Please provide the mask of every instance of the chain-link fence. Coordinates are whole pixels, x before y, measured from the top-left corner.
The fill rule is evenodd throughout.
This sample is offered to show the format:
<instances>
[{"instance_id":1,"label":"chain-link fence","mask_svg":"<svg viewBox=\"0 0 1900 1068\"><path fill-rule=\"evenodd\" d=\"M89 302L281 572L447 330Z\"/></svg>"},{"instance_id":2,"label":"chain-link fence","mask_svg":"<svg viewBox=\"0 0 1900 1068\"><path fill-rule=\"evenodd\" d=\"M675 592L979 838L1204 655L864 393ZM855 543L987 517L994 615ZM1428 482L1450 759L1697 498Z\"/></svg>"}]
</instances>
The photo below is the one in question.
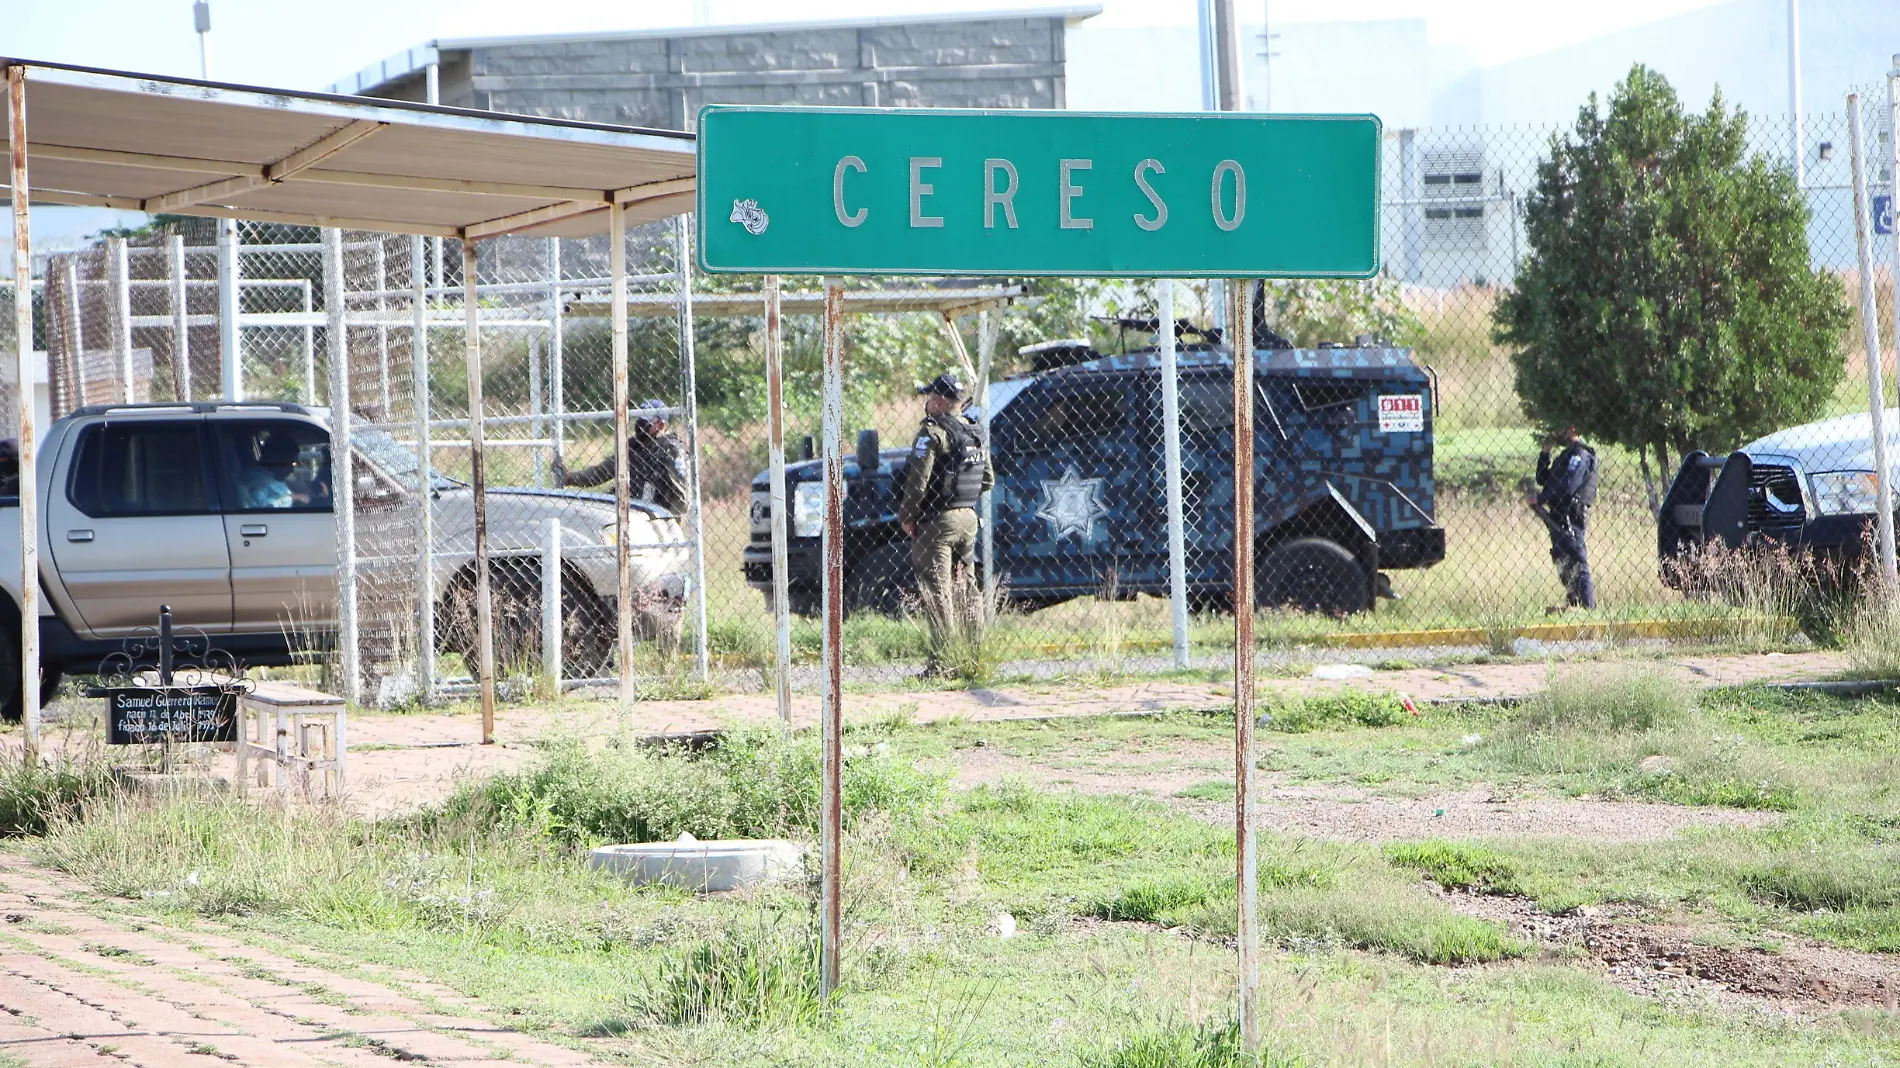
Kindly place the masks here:
<instances>
[{"instance_id":1,"label":"chain-link fence","mask_svg":"<svg viewBox=\"0 0 1900 1068\"><path fill-rule=\"evenodd\" d=\"M1820 549L1837 570L1864 567L1874 468L1846 117L1807 117L1806 255L1841 310L1801 382L1738 347L1716 361L1771 369L1719 394L1686 377L1655 405L1705 418L1696 434L1596 440L1594 505L1586 517L1530 504L1550 423L1526 397L1526 363L1498 333L1532 247L1533 189L1560 129L1389 130L1384 158L1383 276L1371 282L1274 282L1254 289L1257 557L1262 643L1376 649L1632 637L1726 637L1800 610L1798 599L1764 600L1716 574L1726 545ZM1037 279L850 279L847 304L845 657L854 681L887 684L919 673L1059 679L1225 664L1231 656L1232 376L1223 284ZM496 654L506 693L585 685L616 676L613 450L630 449L637 675L646 694L767 685L775 650L761 279L691 277L684 219L636 227L628 237L632 443L615 441L606 240L493 238L476 249ZM462 249L453 241L346 232L341 300L327 295L319 231L247 222L221 248L216 226L104 243L48 262L42 306L54 414L88 403L214 398L236 376L243 398L333 405L329 334L340 307L359 467L353 492L364 700L391 703L472 691L474 552ZM821 334L817 280L786 279L784 324L789 612L795 686L815 690L819 655ZM1576 356L1575 391L1614 398L1649 388L1614 347ZM1893 244L1881 234L1871 268L1877 334L1893 345ZM1891 189L1891 133L1869 93L1865 140L1873 191ZM951 371L973 401L966 421L942 404L930 426L917 387ZM1767 167L1786 168L1788 126L1753 118L1746 136ZM219 274L238 278L236 368L222 359ZM995 484L980 495L958 469L987 457ZM1594 607L1578 606L1578 563L1588 557ZM1738 322L1734 339L1800 340ZM916 564L958 590L945 608ZM1781 429L1737 464L1730 451ZM970 521L938 521L968 503Z\"/></svg>"}]
</instances>

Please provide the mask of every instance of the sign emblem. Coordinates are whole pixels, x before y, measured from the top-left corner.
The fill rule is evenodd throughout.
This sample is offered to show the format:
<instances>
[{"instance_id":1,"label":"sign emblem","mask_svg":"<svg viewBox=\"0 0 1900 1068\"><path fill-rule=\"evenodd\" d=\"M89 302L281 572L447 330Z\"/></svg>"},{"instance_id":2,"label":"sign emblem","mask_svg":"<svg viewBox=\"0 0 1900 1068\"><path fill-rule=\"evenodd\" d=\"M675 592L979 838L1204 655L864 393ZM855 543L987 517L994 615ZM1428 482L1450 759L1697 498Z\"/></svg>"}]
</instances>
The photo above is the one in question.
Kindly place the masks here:
<instances>
[{"instance_id":1,"label":"sign emblem","mask_svg":"<svg viewBox=\"0 0 1900 1068\"><path fill-rule=\"evenodd\" d=\"M1082 479L1074 466L1069 466L1059 480L1041 480L1041 502L1035 515L1049 524L1051 537L1058 538L1074 535L1084 542L1093 542L1097 538L1095 523L1109 512L1102 498L1103 478Z\"/></svg>"},{"instance_id":2,"label":"sign emblem","mask_svg":"<svg viewBox=\"0 0 1900 1068\"><path fill-rule=\"evenodd\" d=\"M1403 433L1422 432L1424 428L1423 394L1379 395L1378 428L1380 433Z\"/></svg>"},{"instance_id":3,"label":"sign emblem","mask_svg":"<svg viewBox=\"0 0 1900 1068\"><path fill-rule=\"evenodd\" d=\"M759 207L755 199L735 199L729 221L741 224L748 233L754 236L762 235L769 226L769 215Z\"/></svg>"}]
</instances>

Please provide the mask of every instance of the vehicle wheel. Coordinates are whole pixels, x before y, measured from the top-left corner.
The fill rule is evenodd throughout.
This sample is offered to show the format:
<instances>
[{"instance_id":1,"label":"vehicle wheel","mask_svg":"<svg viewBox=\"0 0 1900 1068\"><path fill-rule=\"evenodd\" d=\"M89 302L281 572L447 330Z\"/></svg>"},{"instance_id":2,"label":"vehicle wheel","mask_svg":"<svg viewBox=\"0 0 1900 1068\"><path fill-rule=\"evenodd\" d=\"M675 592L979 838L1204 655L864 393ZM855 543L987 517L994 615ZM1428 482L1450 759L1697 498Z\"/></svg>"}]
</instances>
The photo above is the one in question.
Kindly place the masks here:
<instances>
[{"instance_id":1,"label":"vehicle wheel","mask_svg":"<svg viewBox=\"0 0 1900 1068\"><path fill-rule=\"evenodd\" d=\"M528 571L537 561L491 560L490 573L494 663L498 678L517 670L539 671L540 590L539 575ZM479 631L475 572L472 567L463 571L445 594L438 609L438 646L461 655L469 675L479 675Z\"/></svg>"},{"instance_id":2,"label":"vehicle wheel","mask_svg":"<svg viewBox=\"0 0 1900 1068\"><path fill-rule=\"evenodd\" d=\"M903 616L917 597L917 579L911 564L908 544L901 542L888 542L861 556L847 578L845 598L845 610L847 614L859 611L868 611L891 616Z\"/></svg>"},{"instance_id":3,"label":"vehicle wheel","mask_svg":"<svg viewBox=\"0 0 1900 1068\"><path fill-rule=\"evenodd\" d=\"M567 567L562 577L561 633L562 675L568 678L602 678L617 644L617 618L607 601L590 589L585 578L575 569ZM534 598L535 611L539 613L541 600L538 589ZM534 644L538 664L540 645L538 639ZM636 636L640 626L636 617Z\"/></svg>"},{"instance_id":4,"label":"vehicle wheel","mask_svg":"<svg viewBox=\"0 0 1900 1068\"><path fill-rule=\"evenodd\" d=\"M1256 581L1256 602L1265 607L1288 607L1306 611L1342 615L1366 610L1370 605L1371 585L1364 569L1350 552L1332 540L1307 538L1284 543L1272 549L1258 566Z\"/></svg>"},{"instance_id":5,"label":"vehicle wheel","mask_svg":"<svg viewBox=\"0 0 1900 1068\"><path fill-rule=\"evenodd\" d=\"M11 618L0 620L0 720L9 723L20 723L23 718L23 711L20 663L21 641L19 626ZM62 668L54 666L42 666L41 673L40 706L44 707L51 703L64 673Z\"/></svg>"}]
</instances>

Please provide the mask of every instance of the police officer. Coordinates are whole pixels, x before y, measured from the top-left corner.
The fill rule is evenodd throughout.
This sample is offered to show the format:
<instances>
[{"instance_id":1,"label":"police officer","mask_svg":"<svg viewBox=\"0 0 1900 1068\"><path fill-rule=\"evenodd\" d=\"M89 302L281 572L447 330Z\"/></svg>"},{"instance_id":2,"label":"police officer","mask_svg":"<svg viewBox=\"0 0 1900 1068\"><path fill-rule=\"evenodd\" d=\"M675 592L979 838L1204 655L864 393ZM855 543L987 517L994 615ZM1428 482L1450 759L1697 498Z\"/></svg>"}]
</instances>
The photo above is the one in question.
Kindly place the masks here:
<instances>
[{"instance_id":1,"label":"police officer","mask_svg":"<svg viewBox=\"0 0 1900 1068\"><path fill-rule=\"evenodd\" d=\"M1552 544L1551 554L1566 589L1566 607L1595 608L1594 582L1589 567L1586 540L1589 513L1595 502L1598 484L1598 462L1595 450L1582 441L1575 426L1569 426L1559 438L1563 448L1553 462L1548 441L1538 458L1535 481L1541 490L1528 502L1548 526Z\"/></svg>"},{"instance_id":2,"label":"police officer","mask_svg":"<svg viewBox=\"0 0 1900 1068\"><path fill-rule=\"evenodd\" d=\"M626 444L630 491L633 499L656 504L677 516L685 514L687 507L685 455L678 441L667 433L666 405L656 399L647 399L632 411L634 429ZM610 456L601 462L570 474L557 458L553 472L557 486L593 487L611 483L615 476L615 459Z\"/></svg>"},{"instance_id":3,"label":"police officer","mask_svg":"<svg viewBox=\"0 0 1900 1068\"><path fill-rule=\"evenodd\" d=\"M925 397L925 416L913 443L899 514L901 527L912 540L912 560L932 636L925 676L942 674L940 651L951 634L958 607L956 590L958 566L973 565L978 528L976 507L981 493L992 486L993 476L977 423L962 412L963 385L954 373L945 373L917 391Z\"/></svg>"}]
</instances>

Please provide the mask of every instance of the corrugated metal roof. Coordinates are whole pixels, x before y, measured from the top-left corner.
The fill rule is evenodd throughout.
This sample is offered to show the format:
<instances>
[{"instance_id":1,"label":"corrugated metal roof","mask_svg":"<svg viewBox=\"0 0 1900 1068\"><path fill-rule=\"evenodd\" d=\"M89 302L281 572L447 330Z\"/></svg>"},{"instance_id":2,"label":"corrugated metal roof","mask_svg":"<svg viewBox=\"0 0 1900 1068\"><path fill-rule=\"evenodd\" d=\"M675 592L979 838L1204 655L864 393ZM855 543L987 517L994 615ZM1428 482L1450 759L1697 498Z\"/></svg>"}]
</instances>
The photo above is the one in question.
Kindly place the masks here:
<instances>
[{"instance_id":1,"label":"corrugated metal roof","mask_svg":"<svg viewBox=\"0 0 1900 1068\"><path fill-rule=\"evenodd\" d=\"M629 225L682 213L692 209L696 147L690 134L143 75L10 59L0 65L26 68L30 187L33 202L273 221L460 238L518 234L577 237L606 231L609 203L626 203Z\"/></svg>"}]
</instances>

